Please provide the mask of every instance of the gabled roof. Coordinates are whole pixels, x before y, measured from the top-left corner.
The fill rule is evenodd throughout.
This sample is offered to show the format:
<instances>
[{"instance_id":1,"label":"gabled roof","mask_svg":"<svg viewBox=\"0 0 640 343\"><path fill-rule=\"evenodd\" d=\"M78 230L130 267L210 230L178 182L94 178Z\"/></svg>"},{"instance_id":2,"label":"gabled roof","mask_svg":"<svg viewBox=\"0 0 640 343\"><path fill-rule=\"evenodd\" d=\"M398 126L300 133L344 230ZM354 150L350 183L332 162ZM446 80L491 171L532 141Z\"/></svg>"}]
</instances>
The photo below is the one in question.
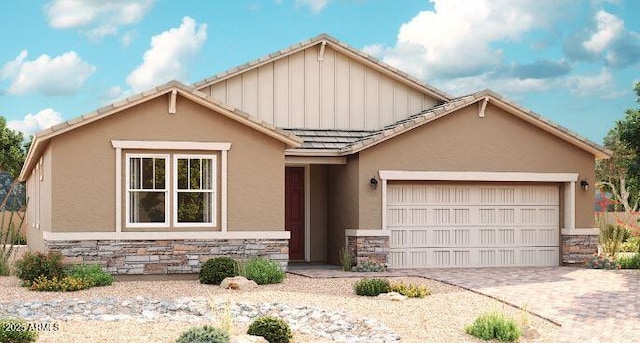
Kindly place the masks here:
<instances>
[{"instance_id":1,"label":"gabled roof","mask_svg":"<svg viewBox=\"0 0 640 343\"><path fill-rule=\"evenodd\" d=\"M371 147L397 136L471 105L485 100L498 107L582 149L591 153L598 159L605 159L611 157L611 151L549 120L534 112L520 106L510 101L490 90L485 90L457 98L399 121L378 131L370 132L367 136L364 132L360 132L361 138L336 149L328 146L323 151L319 144L313 144L317 140L322 139L315 136L309 137L314 131L305 130L301 136L305 141L301 147L287 150L287 155L307 155L311 154L315 155L342 156L353 154ZM332 135L342 135L338 131Z\"/></svg>"},{"instance_id":2,"label":"gabled roof","mask_svg":"<svg viewBox=\"0 0 640 343\"><path fill-rule=\"evenodd\" d=\"M421 92L429 95L440 101L448 101L453 97L443 91L422 82L412 76L373 57L325 33L290 46L286 48L233 68L206 79L196 82L193 84L196 89L200 89L230 78L274 61L285 57L318 44L326 44L337 51L342 53L372 68Z\"/></svg>"},{"instance_id":3,"label":"gabled roof","mask_svg":"<svg viewBox=\"0 0 640 343\"><path fill-rule=\"evenodd\" d=\"M21 181L25 181L27 175L34 166L46 147L50 139L54 137L117 113L163 95L174 92L188 99L213 110L229 118L239 122L278 140L291 147L297 147L302 144L302 140L291 133L280 129L232 106L211 98L189 86L177 81L172 81L135 95L62 123L36 133L19 177Z\"/></svg>"}]
</instances>

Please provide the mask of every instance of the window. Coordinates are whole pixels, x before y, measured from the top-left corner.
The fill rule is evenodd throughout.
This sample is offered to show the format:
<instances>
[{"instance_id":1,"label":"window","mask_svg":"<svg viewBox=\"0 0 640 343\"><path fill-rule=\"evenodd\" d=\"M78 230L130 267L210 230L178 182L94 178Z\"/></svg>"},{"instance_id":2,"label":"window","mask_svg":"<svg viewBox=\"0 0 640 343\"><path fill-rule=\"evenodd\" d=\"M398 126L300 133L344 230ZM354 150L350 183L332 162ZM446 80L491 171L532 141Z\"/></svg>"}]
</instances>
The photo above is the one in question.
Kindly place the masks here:
<instances>
[{"instance_id":1,"label":"window","mask_svg":"<svg viewBox=\"0 0 640 343\"><path fill-rule=\"evenodd\" d=\"M215 209L216 163L214 155L176 155L174 158L174 209L173 213L174 217L173 221L175 226L216 226Z\"/></svg>"},{"instance_id":2,"label":"window","mask_svg":"<svg viewBox=\"0 0 640 343\"><path fill-rule=\"evenodd\" d=\"M168 182L166 173L167 167L168 156L164 155L149 155L127 155L127 202L126 206L127 212L127 225L133 227L149 227L168 226Z\"/></svg>"}]
</instances>

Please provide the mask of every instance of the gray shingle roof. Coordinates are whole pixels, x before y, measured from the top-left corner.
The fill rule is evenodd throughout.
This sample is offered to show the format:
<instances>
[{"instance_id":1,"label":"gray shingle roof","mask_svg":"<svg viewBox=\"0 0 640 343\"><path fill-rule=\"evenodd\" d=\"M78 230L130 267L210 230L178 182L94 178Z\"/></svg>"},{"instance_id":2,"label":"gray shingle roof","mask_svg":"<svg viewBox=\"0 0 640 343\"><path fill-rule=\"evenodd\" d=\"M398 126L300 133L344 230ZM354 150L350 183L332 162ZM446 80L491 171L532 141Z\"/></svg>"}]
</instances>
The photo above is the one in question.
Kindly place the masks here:
<instances>
[{"instance_id":1,"label":"gray shingle roof","mask_svg":"<svg viewBox=\"0 0 640 343\"><path fill-rule=\"evenodd\" d=\"M359 130L355 131L347 130L320 130L298 129L280 129L290 133L302 139L304 143L297 149L343 149L350 145L363 139L377 132L378 131L365 131Z\"/></svg>"}]
</instances>

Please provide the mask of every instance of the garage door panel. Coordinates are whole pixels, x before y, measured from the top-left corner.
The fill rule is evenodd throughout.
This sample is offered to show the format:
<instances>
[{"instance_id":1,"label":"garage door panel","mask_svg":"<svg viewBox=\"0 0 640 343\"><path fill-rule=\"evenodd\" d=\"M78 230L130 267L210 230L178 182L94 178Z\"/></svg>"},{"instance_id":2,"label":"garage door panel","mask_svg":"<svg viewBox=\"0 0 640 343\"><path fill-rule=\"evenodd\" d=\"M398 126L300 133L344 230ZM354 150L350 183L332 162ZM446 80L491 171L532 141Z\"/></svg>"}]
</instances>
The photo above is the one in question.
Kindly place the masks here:
<instances>
[{"instance_id":1,"label":"garage door panel","mask_svg":"<svg viewBox=\"0 0 640 343\"><path fill-rule=\"evenodd\" d=\"M489 266L526 266L559 265L559 187L555 185L521 185L511 186L474 184L450 185L417 184L403 185L390 183L387 192L387 228L391 231L390 246L390 266L395 267L466 267Z\"/></svg>"}]
</instances>

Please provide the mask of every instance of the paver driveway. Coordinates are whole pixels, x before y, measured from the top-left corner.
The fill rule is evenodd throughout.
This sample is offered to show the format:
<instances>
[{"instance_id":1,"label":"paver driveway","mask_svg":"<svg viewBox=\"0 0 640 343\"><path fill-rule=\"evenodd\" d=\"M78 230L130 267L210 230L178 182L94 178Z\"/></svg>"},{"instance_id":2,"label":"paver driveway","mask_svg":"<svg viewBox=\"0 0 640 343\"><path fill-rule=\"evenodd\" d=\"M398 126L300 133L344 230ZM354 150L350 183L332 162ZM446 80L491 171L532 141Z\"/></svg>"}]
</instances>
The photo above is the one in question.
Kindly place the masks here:
<instances>
[{"instance_id":1,"label":"paver driveway","mask_svg":"<svg viewBox=\"0 0 640 343\"><path fill-rule=\"evenodd\" d=\"M546 267L536 268L523 268L438 269L406 270L398 270L385 273L389 276L415 276L429 278L459 286L502 300L519 307L525 307L532 312L562 325L558 337L558 342L618 342L625 343L640 342L640 273L636 271L613 271L597 270L569 267ZM355 274L324 269L302 270L300 274L315 277L328 277L365 276L359 273Z\"/></svg>"}]
</instances>

